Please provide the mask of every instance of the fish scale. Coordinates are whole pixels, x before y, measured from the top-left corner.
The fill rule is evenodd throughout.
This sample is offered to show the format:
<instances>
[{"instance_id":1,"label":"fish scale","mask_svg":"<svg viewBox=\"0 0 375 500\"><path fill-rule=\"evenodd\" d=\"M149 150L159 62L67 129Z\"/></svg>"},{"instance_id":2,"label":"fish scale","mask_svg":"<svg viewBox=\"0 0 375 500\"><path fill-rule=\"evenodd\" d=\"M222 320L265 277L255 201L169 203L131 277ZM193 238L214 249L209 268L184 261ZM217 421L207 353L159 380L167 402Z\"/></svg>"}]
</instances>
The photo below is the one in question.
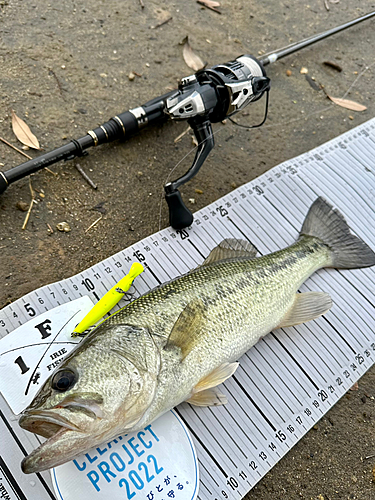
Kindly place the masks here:
<instances>
[{"instance_id":1,"label":"fish scale","mask_svg":"<svg viewBox=\"0 0 375 500\"><path fill-rule=\"evenodd\" d=\"M181 366L178 381L179 388L172 396L170 387L155 403L155 408L149 411L153 416L159 415L171 399L177 404L184 400L194 386L202 378L223 362L236 360L262 337L276 326L294 301L295 294L301 284L317 269L330 262L329 253L326 246L315 239L303 237L300 241L287 249L256 259L215 264L195 271L171 284L163 286L138 300L111 318L113 322L121 314L121 321L132 320L132 305L137 313L142 315L142 306L151 295L162 295L164 288L169 286L180 287L184 300L176 300L174 305L164 301L164 308L171 311L177 304L178 310L170 318L170 323L164 324L164 338L167 339L178 315L186 303L185 289L190 289L189 300L209 298L205 318L205 323L201 333L201 341L189 355ZM228 281L229 293L224 296L217 294L217 286L221 287ZM186 388L186 393L181 397L181 386ZM137 315L138 325L142 319ZM257 284L262 279L262 288ZM149 314L153 316L152 307Z\"/></svg>"},{"instance_id":2,"label":"fish scale","mask_svg":"<svg viewBox=\"0 0 375 500\"><path fill-rule=\"evenodd\" d=\"M224 385L230 398L230 403L225 410L218 407L214 412L203 409L198 413L187 405L180 405L177 411L187 425L197 446L202 466L200 499L207 499L224 495L233 499L245 494L352 385L374 363L372 285L374 269L364 271L320 272L301 287L301 291L330 290L334 297L334 306L328 317L297 328L278 330L252 349L242 360L244 369ZM139 253L143 254L149 267L136 284L136 295L177 274L175 268L182 273L187 271L186 261L191 266L198 265L215 243L226 237L249 237L263 254L280 248L293 240L310 204L320 193L344 211L352 229L374 247L375 239L371 224L371 191L374 181L370 171L375 152L374 141L375 122L372 120L310 152L282 164L261 177L239 188L195 214L195 225L186 232L176 233L168 229L146 239L69 279L50 285L31 293L1 310L0 331L4 335L24 323L34 314L38 315L51 308L75 299L85 294L98 298L123 276L120 264L126 269ZM6 404L2 399L2 421L13 427L28 452L39 443L33 435L17 428ZM4 448L5 461L18 471L18 445L3 425L4 435L8 448ZM232 451L221 424L223 418L229 425L247 457ZM174 261L173 269L156 247L157 243ZM202 424L203 414L210 432ZM38 493L45 498L45 491L39 488Z\"/></svg>"},{"instance_id":3,"label":"fish scale","mask_svg":"<svg viewBox=\"0 0 375 500\"><path fill-rule=\"evenodd\" d=\"M324 247L320 247L320 253L316 248L311 251L313 244L302 241L285 250L256 259L227 262L205 266L191 272L175 281L162 285L134 301L128 306L117 312L104 322L101 328L108 324L124 323L138 325L142 324L165 343L175 322L187 303L197 298L201 298L210 310L211 317L223 315L235 318L238 313L243 314L248 308L253 299L259 292L258 284L260 279L270 278L270 290L275 289L282 299L287 292L294 294L302 282L313 272L324 265L328 257ZM281 305L281 318L287 304L292 301L289 295L286 303ZM291 255L295 260L292 266L290 260ZM260 313L264 316L265 304ZM275 287L276 281L281 287ZM264 281L263 288L268 285ZM304 255L309 253L309 259Z\"/></svg>"},{"instance_id":4,"label":"fish scale","mask_svg":"<svg viewBox=\"0 0 375 500\"><path fill-rule=\"evenodd\" d=\"M44 385L21 417L20 426L50 438L22 461L23 472L30 473L63 463L73 458L89 447L113 438L120 432L130 432L140 430L165 412L184 401L200 406L226 404L226 397L213 388L231 376L238 367L237 359L261 338L281 323L297 303L296 290L318 268L332 264L333 249L314 236L301 235L300 239L288 248L258 259L253 256L234 258L238 251L228 248L228 239L211 252L206 264L184 276L159 287L138 299L99 325L61 364L59 368ZM307 221L321 205L336 217L328 204L319 198L309 211ZM324 313L329 307L319 305L318 312L309 313L294 322L305 321ZM314 222L310 227L314 233Z\"/></svg>"},{"instance_id":5,"label":"fish scale","mask_svg":"<svg viewBox=\"0 0 375 500\"><path fill-rule=\"evenodd\" d=\"M360 267L375 265L375 254L367 245L352 234L342 216L320 197L310 207L297 242L286 249L255 259L253 248L243 251L239 241L227 239L214 249L201 267L146 294L101 323L60 365L58 370L45 383L20 418L21 427L45 436L49 439L22 461L22 470L26 473L44 470L70 460L91 447L112 439L121 432L132 432L144 428L165 412L185 401L198 406L223 405L228 399L215 388L233 374L238 366L237 360L262 337L278 326L290 326L311 320L327 312L331 305L330 297L323 293L296 294L299 287L313 273L323 266Z\"/></svg>"}]
</instances>

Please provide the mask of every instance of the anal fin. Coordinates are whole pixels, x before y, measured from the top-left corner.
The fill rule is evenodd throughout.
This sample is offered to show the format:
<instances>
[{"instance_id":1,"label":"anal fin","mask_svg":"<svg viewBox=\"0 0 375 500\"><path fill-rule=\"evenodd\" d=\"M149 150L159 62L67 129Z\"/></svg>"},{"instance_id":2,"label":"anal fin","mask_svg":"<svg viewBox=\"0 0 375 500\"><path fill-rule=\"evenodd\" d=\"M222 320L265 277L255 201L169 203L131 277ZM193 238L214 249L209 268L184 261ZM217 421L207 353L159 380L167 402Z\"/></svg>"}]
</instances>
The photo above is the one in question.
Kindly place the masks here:
<instances>
[{"instance_id":1,"label":"anal fin","mask_svg":"<svg viewBox=\"0 0 375 500\"><path fill-rule=\"evenodd\" d=\"M322 292L306 292L304 293L297 293L294 303L280 323L277 327L285 327L297 325L314 319L326 313L332 307L332 301L329 294Z\"/></svg>"}]
</instances>

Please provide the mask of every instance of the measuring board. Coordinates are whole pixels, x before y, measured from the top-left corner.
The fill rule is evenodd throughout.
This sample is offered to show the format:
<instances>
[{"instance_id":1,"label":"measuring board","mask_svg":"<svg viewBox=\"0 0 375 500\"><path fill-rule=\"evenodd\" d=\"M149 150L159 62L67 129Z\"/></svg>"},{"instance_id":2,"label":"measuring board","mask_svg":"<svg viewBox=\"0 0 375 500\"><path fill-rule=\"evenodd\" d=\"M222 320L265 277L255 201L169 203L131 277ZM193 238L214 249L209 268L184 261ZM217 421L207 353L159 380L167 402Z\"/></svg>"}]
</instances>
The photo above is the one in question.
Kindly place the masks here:
<instances>
[{"instance_id":1,"label":"measuring board","mask_svg":"<svg viewBox=\"0 0 375 500\"><path fill-rule=\"evenodd\" d=\"M308 323L272 332L242 357L240 366L235 375L224 383L221 390L228 396L228 404L220 407L199 408L183 403L175 411L187 426L197 449L200 471L200 499L238 499L245 495L300 438L319 420L375 362L375 268L354 270L321 270L308 279L299 291L323 291L332 295L333 307L326 315ZM145 266L145 272L135 280L133 298L198 266L216 245L226 237L250 240L262 255L281 249L293 243L297 237L309 207L318 196L323 196L343 213L352 230L375 250L375 118L333 140L297 158L287 161L196 213L192 227L178 231L168 228L145 239L73 277L44 287L28 294L0 311L0 337L4 336L32 318L60 305L86 295L95 302L128 271L132 262L139 261ZM20 472L21 459L40 444L38 437L21 429L2 396L0 402L0 470L5 470L21 492L17 498L40 499L54 498L49 472L27 477ZM123 306L133 297L128 297L118 305Z\"/></svg>"}]
</instances>

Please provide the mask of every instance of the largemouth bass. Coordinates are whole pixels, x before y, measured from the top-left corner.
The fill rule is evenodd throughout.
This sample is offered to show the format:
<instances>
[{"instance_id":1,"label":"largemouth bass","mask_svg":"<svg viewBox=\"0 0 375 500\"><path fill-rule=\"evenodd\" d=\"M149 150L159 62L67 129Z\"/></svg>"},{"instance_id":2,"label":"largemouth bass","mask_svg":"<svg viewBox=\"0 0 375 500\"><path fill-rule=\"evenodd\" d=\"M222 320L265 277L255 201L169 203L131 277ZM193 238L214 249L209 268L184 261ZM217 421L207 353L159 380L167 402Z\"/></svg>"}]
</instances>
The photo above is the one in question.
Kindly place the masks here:
<instances>
[{"instance_id":1,"label":"largemouth bass","mask_svg":"<svg viewBox=\"0 0 375 500\"><path fill-rule=\"evenodd\" d=\"M352 234L342 215L319 197L310 208L297 241L286 249L258 258L254 247L246 241L227 239L213 250L202 266L143 295L102 323L72 351L42 387L19 421L20 427L49 438L21 462L24 473L38 472L67 462L90 448L111 440L121 433L140 430L170 409L184 401L201 406L226 404L226 398L216 387L234 373L238 365L237 360L261 338L275 328L296 325L313 319L327 312L332 305L330 296L322 292L297 293L299 288L310 275L322 267L355 268L375 265L375 254L364 242Z\"/></svg>"}]
</instances>

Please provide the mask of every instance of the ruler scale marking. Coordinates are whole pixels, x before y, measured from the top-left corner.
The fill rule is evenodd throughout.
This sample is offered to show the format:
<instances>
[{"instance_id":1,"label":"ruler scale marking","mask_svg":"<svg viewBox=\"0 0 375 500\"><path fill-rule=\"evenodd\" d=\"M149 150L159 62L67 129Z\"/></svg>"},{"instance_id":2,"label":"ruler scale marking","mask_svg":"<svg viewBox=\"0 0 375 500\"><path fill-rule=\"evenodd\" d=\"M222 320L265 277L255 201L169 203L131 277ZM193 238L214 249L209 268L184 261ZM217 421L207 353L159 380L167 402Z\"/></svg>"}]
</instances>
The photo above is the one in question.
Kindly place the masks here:
<instances>
[{"instance_id":1,"label":"ruler scale marking","mask_svg":"<svg viewBox=\"0 0 375 500\"><path fill-rule=\"evenodd\" d=\"M363 198L359 192L357 187L353 181L353 183L349 182L351 180L348 174L348 181L345 181L340 175L335 173L334 166L334 162L330 162L332 165L331 171L332 183L338 185L347 190L337 193L336 197L342 207L346 209L351 208L351 213L350 217L353 217L350 223L354 233L359 230L366 232L366 227L358 216L358 204L362 209L362 213L366 214L367 218L370 219L370 214L375 211L370 209L368 203ZM327 190L326 179L325 181L323 173L320 169L316 169L314 176L316 185L322 189Z\"/></svg>"},{"instance_id":2,"label":"ruler scale marking","mask_svg":"<svg viewBox=\"0 0 375 500\"><path fill-rule=\"evenodd\" d=\"M314 371L316 373L310 377L310 380L317 389L318 391L319 387L317 380L322 379L325 384L328 380L324 377L325 373L323 365L318 366L310 359L314 356L309 355L306 347L301 342L300 346L297 342L298 338L295 326L288 328L281 328L279 336L284 346L297 363L298 358L298 365L303 369L305 373ZM300 337L303 337L302 333ZM309 354L312 354L311 350Z\"/></svg>"},{"instance_id":3,"label":"ruler scale marking","mask_svg":"<svg viewBox=\"0 0 375 500\"><path fill-rule=\"evenodd\" d=\"M363 337L368 341L369 339L363 330L371 331L374 327L374 324L370 325L373 318L361 301L357 300L356 294L351 294L349 290L344 286L340 279L335 279L334 282L337 287L330 287L330 293L333 299L335 305L340 312L344 314L344 307L348 302L353 302L356 307L350 310L350 317L347 310L345 313L346 317L349 317L354 327L358 329ZM316 281L317 283L322 282L328 289L328 285L327 281L323 275L318 275ZM359 325L362 325L363 329L359 328ZM361 313L357 312L360 308ZM338 278L339 274L335 274Z\"/></svg>"},{"instance_id":4,"label":"ruler scale marking","mask_svg":"<svg viewBox=\"0 0 375 500\"><path fill-rule=\"evenodd\" d=\"M200 500L229 499L238 499L265 474L350 387L375 361L374 281L375 269L352 270L319 271L301 287L301 291L326 291L333 296L334 306L327 316L310 323L271 333L244 356L239 373L223 384L223 392L227 394L230 403L224 408L194 409L184 403L176 411L188 426L198 449L202 472ZM197 213L192 227L181 231L166 229L139 242L71 278L44 287L27 295L0 311L0 337L47 310L88 294L97 300L127 271L141 253L146 263L145 272L137 279L133 298L201 264L215 245L225 238L236 237L254 243L260 255L290 245L297 236L308 209L317 196L322 195L342 210L353 231L375 248L375 235L371 223L375 209L375 118L369 122L297 158L286 161L248 184L237 189ZM18 447L15 436L29 452L38 442L35 436L18 428L13 418L7 420L14 429L13 443ZM19 465L13 462L10 446L4 459L15 478L19 472ZM4 416L10 414L10 409L0 395L0 410ZM47 487L52 488L47 474L43 474ZM236 478L237 487L230 486L230 477ZM45 490L42 500L52 499ZM241 470L246 474L246 479L238 477Z\"/></svg>"},{"instance_id":5,"label":"ruler scale marking","mask_svg":"<svg viewBox=\"0 0 375 500\"><path fill-rule=\"evenodd\" d=\"M269 361L261 352L256 345L252 349L262 358L263 364L260 362L261 367L266 365L268 370L272 373L273 372L277 378L272 377L274 387L277 386L281 387L281 383L284 386L283 389L289 392L289 399L293 398L297 401L300 406L302 406L302 403L297 396L294 390L292 391L290 387L286 383L275 368L272 365ZM294 414L295 413L293 409L289 407L290 411ZM259 363L259 358L258 361Z\"/></svg>"},{"instance_id":6,"label":"ruler scale marking","mask_svg":"<svg viewBox=\"0 0 375 500\"><path fill-rule=\"evenodd\" d=\"M261 378L256 378L260 383L263 378L266 389L269 385L272 389L272 383L266 378L264 374L260 369L258 365L262 366L258 359L256 364L252 357L255 358L255 354L251 357L247 356L245 355L252 366L254 370L258 372ZM257 385L255 381L253 381L254 386L255 385L262 396L269 404L285 423L284 418L280 414ZM275 396L282 401L287 409L294 415L294 412L282 395L277 390ZM250 379L250 375L244 367L245 374L246 373Z\"/></svg>"},{"instance_id":7,"label":"ruler scale marking","mask_svg":"<svg viewBox=\"0 0 375 500\"><path fill-rule=\"evenodd\" d=\"M241 453L246 460L248 458L233 437L228 431L222 421L216 416L211 407L208 408L208 409L213 419L215 419L219 425L227 435L228 437L235 446L237 449L237 453ZM231 428L231 433L233 430L233 428Z\"/></svg>"},{"instance_id":8,"label":"ruler scale marking","mask_svg":"<svg viewBox=\"0 0 375 500\"><path fill-rule=\"evenodd\" d=\"M203 426L202 430L203 430L210 435L215 443L216 456L222 456L223 453L226 457L233 465L237 470L238 466L232 457L236 457L238 460L238 453L234 452L232 439L226 442L226 446L225 450L219 440L223 434L219 432L222 425L215 419L214 419L210 411L205 411L200 407L190 405L191 409L200 422Z\"/></svg>"},{"instance_id":9,"label":"ruler scale marking","mask_svg":"<svg viewBox=\"0 0 375 500\"><path fill-rule=\"evenodd\" d=\"M242 366L240 365L238 373L236 373L236 378L237 382L240 382L240 386L245 393L246 393L253 404L257 408L258 412L260 408L260 399L264 405L264 409L261 413L269 425L274 426L271 422L271 418L276 420L278 416L285 424L285 420L275 407L270 401L265 394L266 391L263 392L259 387L255 381L255 377L250 376L253 369L253 364L251 364L251 359L247 366L249 368L245 371L245 362ZM248 395L251 391L252 396ZM246 390L244 388L246 385Z\"/></svg>"},{"instance_id":10,"label":"ruler scale marking","mask_svg":"<svg viewBox=\"0 0 375 500\"><path fill-rule=\"evenodd\" d=\"M365 184L368 190L375 187L375 177L369 173L370 167L362 157L359 158L358 155L354 149L347 151L351 158L351 162L347 164L344 171L340 168L340 160L343 161L343 155L338 153L337 157L330 160L330 165L328 165L326 161L325 164L335 176L340 177L344 184L346 183L346 178L350 179L350 183L355 186L359 190L360 198L369 206L369 210L373 212L374 208L368 205L369 192L362 189ZM362 171L361 182L359 182L358 174L358 165ZM342 176L344 172L345 176Z\"/></svg>"}]
</instances>

